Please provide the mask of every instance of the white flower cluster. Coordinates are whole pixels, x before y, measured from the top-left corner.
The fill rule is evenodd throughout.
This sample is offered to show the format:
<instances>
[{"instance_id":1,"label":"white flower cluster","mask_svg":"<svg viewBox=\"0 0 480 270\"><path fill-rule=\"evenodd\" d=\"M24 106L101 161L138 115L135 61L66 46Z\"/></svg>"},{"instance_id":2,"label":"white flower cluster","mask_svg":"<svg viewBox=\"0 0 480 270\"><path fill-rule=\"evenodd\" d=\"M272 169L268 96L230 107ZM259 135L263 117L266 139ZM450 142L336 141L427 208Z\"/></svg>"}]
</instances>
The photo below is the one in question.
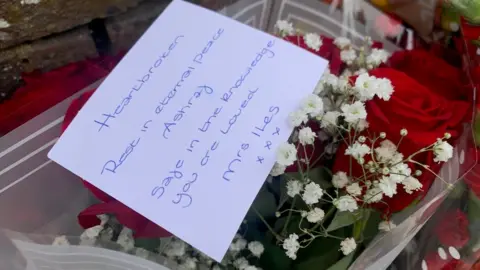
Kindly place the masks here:
<instances>
[{"instance_id":1,"label":"white flower cluster","mask_svg":"<svg viewBox=\"0 0 480 270\"><path fill-rule=\"evenodd\" d=\"M181 267L181 269L205 269L200 266L205 266L209 269L214 269L218 270L225 269L252 270L261 270L261 269L251 264L251 262L247 259L251 257L256 258L260 258L264 251L264 247L262 243L255 241L249 242L239 235L236 235L229 248L228 251L223 260L220 264L215 263L210 258L181 240L177 238L173 238L171 242L167 246L162 253L168 258L177 262ZM251 254L245 258L247 250Z\"/></svg>"},{"instance_id":2,"label":"white flower cluster","mask_svg":"<svg viewBox=\"0 0 480 270\"><path fill-rule=\"evenodd\" d=\"M367 37L365 40L364 45L360 47L358 51L354 49L354 48L350 40L344 37L339 37L334 40L334 44L341 50L340 57L343 62L349 66L348 71L354 71L358 74L362 73L368 70L374 69L382 64L387 62L389 55L385 50L376 48L371 48L372 43L371 39Z\"/></svg>"}]
</instances>

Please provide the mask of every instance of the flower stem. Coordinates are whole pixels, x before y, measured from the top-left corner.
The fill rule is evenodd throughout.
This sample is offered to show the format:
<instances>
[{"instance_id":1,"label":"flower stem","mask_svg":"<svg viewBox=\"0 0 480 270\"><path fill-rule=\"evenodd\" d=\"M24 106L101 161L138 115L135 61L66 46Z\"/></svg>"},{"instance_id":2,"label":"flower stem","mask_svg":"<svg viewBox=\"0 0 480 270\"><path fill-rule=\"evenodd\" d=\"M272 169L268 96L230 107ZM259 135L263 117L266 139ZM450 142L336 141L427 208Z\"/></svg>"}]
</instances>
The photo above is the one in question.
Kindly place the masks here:
<instances>
[{"instance_id":1,"label":"flower stem","mask_svg":"<svg viewBox=\"0 0 480 270\"><path fill-rule=\"evenodd\" d=\"M287 219L282 230L281 235L283 235L284 236L287 229L288 224L292 216L293 212L294 211L290 211L288 214ZM298 197L294 197L292 201L292 203L291 208L293 209L295 205L296 201L296 198Z\"/></svg>"},{"instance_id":2,"label":"flower stem","mask_svg":"<svg viewBox=\"0 0 480 270\"><path fill-rule=\"evenodd\" d=\"M274 230L268 223L264 218L253 205L252 208L253 210L260 219L266 226L271 233L275 236L278 241L282 241L284 239L279 235L274 231Z\"/></svg>"}]
</instances>

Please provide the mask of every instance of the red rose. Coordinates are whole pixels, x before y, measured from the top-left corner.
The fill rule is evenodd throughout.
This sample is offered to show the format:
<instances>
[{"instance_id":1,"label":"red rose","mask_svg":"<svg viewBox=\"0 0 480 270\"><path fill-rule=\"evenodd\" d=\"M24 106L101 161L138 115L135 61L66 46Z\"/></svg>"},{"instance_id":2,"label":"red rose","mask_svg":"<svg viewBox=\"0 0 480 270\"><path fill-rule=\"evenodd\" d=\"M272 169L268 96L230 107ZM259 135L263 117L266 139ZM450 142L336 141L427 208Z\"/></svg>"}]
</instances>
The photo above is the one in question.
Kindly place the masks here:
<instances>
[{"instance_id":1,"label":"red rose","mask_svg":"<svg viewBox=\"0 0 480 270\"><path fill-rule=\"evenodd\" d=\"M399 151L406 157L435 142L438 138L442 138L446 132L451 133L453 142L461 133L461 128L470 106L469 102L454 100L445 97L434 88L426 87L402 72L389 68L379 68L370 72L370 75L380 78L389 78L394 88L394 93L389 101L384 101L376 98L366 103L369 126L368 130L370 134L386 132L388 139L396 144L400 139L400 130L404 128L408 129L408 134L402 141ZM423 185L422 190L408 195L400 185L397 189L397 194L392 198L384 197L383 201L387 203L378 206L387 213L400 211L409 205L417 198L426 194L435 178L433 174L418 167L424 172L418 179ZM333 171L349 171L349 157L344 154L347 146L343 144L339 148L336 157ZM415 156L414 160L429 166L434 171L438 172L442 165L433 161L433 153L429 151ZM359 177L363 175L361 167L354 163L352 170L353 175ZM413 172L417 169L409 162Z\"/></svg>"},{"instance_id":2,"label":"red rose","mask_svg":"<svg viewBox=\"0 0 480 270\"><path fill-rule=\"evenodd\" d=\"M467 100L471 95L471 86L465 87L463 83L465 81L464 72L460 69L452 66L442 59L434 55L433 52L429 52L424 50L413 50L409 51L400 51L393 54L388 61L387 65L390 67L405 73L410 77L416 80L421 84L428 88L432 89L435 93L449 99L455 100L462 99Z\"/></svg>"},{"instance_id":3,"label":"red rose","mask_svg":"<svg viewBox=\"0 0 480 270\"><path fill-rule=\"evenodd\" d=\"M117 201L102 191L92 185L86 181L82 180L85 187L91 191L102 202L89 207L81 212L78 216L78 221L83 228L89 228L100 224L100 221L97 217L97 215L104 214L113 214L121 224L133 230L135 237L166 237L172 235L165 230L134 211L123 204ZM73 101L67 111L62 126L62 133L72 121L76 115L93 93L95 90L84 93L78 98Z\"/></svg>"},{"instance_id":4,"label":"red rose","mask_svg":"<svg viewBox=\"0 0 480 270\"><path fill-rule=\"evenodd\" d=\"M446 214L440 221L438 225L435 230L436 235L441 244L445 246L452 246L456 248L461 248L469 241L470 237L468 227L469 223L467 215L458 209Z\"/></svg>"}]
</instances>

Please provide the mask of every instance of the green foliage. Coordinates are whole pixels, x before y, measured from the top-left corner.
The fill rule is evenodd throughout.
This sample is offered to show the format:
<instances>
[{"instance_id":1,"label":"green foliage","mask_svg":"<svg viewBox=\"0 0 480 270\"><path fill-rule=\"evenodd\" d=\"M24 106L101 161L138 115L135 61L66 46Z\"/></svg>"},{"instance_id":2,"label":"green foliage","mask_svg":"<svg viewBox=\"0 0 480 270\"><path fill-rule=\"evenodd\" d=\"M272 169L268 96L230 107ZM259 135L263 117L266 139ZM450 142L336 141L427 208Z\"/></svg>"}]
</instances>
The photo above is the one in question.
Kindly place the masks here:
<instances>
[{"instance_id":1,"label":"green foliage","mask_svg":"<svg viewBox=\"0 0 480 270\"><path fill-rule=\"evenodd\" d=\"M287 270L291 270L293 261L285 255L285 251L282 247L277 245L270 242L265 242L263 243L265 250L260 259L260 264L264 269Z\"/></svg>"},{"instance_id":2,"label":"green foliage","mask_svg":"<svg viewBox=\"0 0 480 270\"><path fill-rule=\"evenodd\" d=\"M306 248L300 250L298 254L298 258L295 262L294 270L325 270L334 264L341 258L342 254L339 249L341 240L332 238L317 238Z\"/></svg>"},{"instance_id":3,"label":"green foliage","mask_svg":"<svg viewBox=\"0 0 480 270\"><path fill-rule=\"evenodd\" d=\"M352 225L356 222L360 220L361 220L363 215L361 210L358 210L352 213L348 211L337 211L335 216L332 221L327 228L326 231L329 232L337 230L337 229Z\"/></svg>"},{"instance_id":4,"label":"green foliage","mask_svg":"<svg viewBox=\"0 0 480 270\"><path fill-rule=\"evenodd\" d=\"M270 218L275 217L275 213L277 209L277 203L274 194L268 190L267 185L268 184L264 184L259 192L256 197L251 207L254 208L266 219ZM247 213L246 220L254 220L258 219L258 215L252 209Z\"/></svg>"}]
</instances>

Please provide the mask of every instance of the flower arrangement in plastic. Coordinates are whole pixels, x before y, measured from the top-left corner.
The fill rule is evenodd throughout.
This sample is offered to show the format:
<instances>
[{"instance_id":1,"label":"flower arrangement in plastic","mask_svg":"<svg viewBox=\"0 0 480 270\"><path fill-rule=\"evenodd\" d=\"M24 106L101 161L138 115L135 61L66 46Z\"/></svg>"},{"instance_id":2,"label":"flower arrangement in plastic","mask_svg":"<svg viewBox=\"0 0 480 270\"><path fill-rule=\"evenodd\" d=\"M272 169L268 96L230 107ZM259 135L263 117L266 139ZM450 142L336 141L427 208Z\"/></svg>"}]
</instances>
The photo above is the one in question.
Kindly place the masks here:
<instances>
[{"instance_id":1,"label":"flower arrangement in plastic","mask_svg":"<svg viewBox=\"0 0 480 270\"><path fill-rule=\"evenodd\" d=\"M94 245L101 239L115 240L122 250L145 257L160 256L174 262L179 268L192 269L240 269L244 270L265 269L346 269L363 251L376 234L388 232L397 226L391 220L392 214L403 210L421 200L435 180L447 182L438 175L443 163L452 157L454 144L462 133L464 123L468 120L470 105L460 82L461 72L425 51L400 51L391 56L376 43L367 37L360 46L355 46L349 39L342 37L334 39L300 31L287 21L278 21L276 27L278 36L330 61L329 67L316 88L290 116L289 120L294 130L289 141L281 145L277 151L277 161L246 217L222 262L217 263L149 221L89 184L84 184L103 202L87 209L79 215L79 223L87 229L81 238L85 244ZM68 125L91 93L86 93L72 104L67 114L64 126Z\"/></svg>"}]
</instances>

